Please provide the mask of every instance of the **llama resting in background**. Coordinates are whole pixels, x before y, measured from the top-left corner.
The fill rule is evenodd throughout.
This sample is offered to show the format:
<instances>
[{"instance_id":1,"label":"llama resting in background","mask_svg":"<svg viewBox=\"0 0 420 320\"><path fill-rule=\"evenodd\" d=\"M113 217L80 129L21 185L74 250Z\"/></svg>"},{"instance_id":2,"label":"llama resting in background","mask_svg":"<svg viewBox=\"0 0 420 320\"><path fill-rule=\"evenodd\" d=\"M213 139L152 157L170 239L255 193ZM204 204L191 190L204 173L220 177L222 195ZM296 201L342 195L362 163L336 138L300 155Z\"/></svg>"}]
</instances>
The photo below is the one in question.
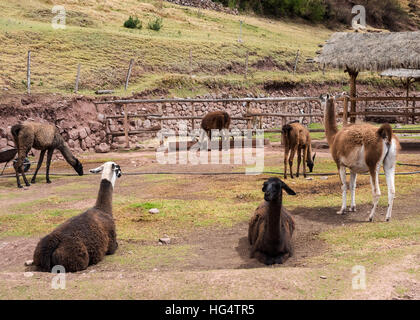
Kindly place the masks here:
<instances>
[{"instance_id":1,"label":"llama resting in background","mask_svg":"<svg viewBox=\"0 0 420 320\"><path fill-rule=\"evenodd\" d=\"M287 162L289 162L290 172L290 177L293 178L292 165L293 167L293 160L297 151L298 156L297 161L297 168L296 177L299 177L300 166L303 156L303 174L306 178L306 171L305 162L308 167L310 172L314 171L313 170L316 153L312 156L311 138L308 130L297 120L290 122L282 127L282 133L284 141L285 148L284 155L284 178L287 179Z\"/></svg>"},{"instance_id":2,"label":"llama resting in background","mask_svg":"<svg viewBox=\"0 0 420 320\"><path fill-rule=\"evenodd\" d=\"M112 198L115 181L121 176L121 169L115 162L107 162L90 172L95 173L103 172L100 187L95 206L81 214L68 220L39 241L34 253L33 264L43 271L50 272L55 265L60 265L64 267L66 272L77 272L85 269L90 265L95 264L102 260L105 255L109 255L114 253L118 246L116 239L116 232L115 225L112 213Z\"/></svg>"},{"instance_id":3,"label":"llama resting in background","mask_svg":"<svg viewBox=\"0 0 420 320\"><path fill-rule=\"evenodd\" d=\"M293 255L292 239L292 235L295 228L295 223L287 210L282 205L282 190L284 190L290 195L295 195L297 194L278 178L269 178L263 185L262 191L264 192L264 197L265 201L259 205L249 223L248 239L251 246L251 258L257 258L259 261L269 265L276 263L281 264Z\"/></svg>"},{"instance_id":4,"label":"llama resting in background","mask_svg":"<svg viewBox=\"0 0 420 320\"><path fill-rule=\"evenodd\" d=\"M41 150L37 167L31 181L34 185L36 181L36 176L42 164L46 150L48 151L47 155L46 172L46 182L51 183L49 176L49 172L52 156L55 149L59 149L65 159L75 170L80 176L83 175L83 165L72 154L58 130L54 125L48 124L29 122L25 122L25 123L12 126L11 131L18 153L17 160L14 164L17 182L17 185L20 189L22 186L20 182L19 173L21 173L26 186L30 185L25 175L23 168L24 160L31 149L32 148L39 150Z\"/></svg>"},{"instance_id":5,"label":"llama resting in background","mask_svg":"<svg viewBox=\"0 0 420 320\"><path fill-rule=\"evenodd\" d=\"M343 214L346 210L346 193L347 189L346 180L346 168L350 168L350 180L351 202L350 212L356 210L355 200L356 178L358 173L362 173L369 172L373 198L373 207L369 216L369 221L373 221L374 216L381 193L379 186L379 172L381 165L383 165L388 189L388 207L386 217L386 221L390 221L395 193L395 185L394 178L397 152L400 146L398 139L393 133L390 124L384 124L378 128L369 124L353 124L345 126L340 130L338 130L336 120L335 99L327 95L323 102L324 104L324 117L325 131L331 154L337 166L342 186L342 208L336 213Z\"/></svg>"}]
</instances>

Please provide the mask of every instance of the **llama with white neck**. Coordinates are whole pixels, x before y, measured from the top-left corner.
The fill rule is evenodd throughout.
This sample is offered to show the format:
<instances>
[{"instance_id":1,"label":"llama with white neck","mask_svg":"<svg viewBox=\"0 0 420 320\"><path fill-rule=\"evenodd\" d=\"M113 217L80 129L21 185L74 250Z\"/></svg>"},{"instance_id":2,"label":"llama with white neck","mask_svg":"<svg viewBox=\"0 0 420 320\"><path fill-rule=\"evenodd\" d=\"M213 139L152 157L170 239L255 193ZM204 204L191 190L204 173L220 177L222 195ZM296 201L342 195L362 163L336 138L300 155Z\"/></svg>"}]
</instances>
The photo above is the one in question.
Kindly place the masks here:
<instances>
[{"instance_id":1,"label":"llama with white neck","mask_svg":"<svg viewBox=\"0 0 420 320\"><path fill-rule=\"evenodd\" d=\"M93 174L102 172L102 177L98 194L95 206L91 208L79 215L71 218L40 240L34 252L33 264L43 271L49 272L56 265L60 265L64 267L66 272L74 272L84 270L90 265L95 264L102 260L105 255L109 255L114 253L118 246L116 239L116 230L112 212L112 198L115 182L121 175L121 171L120 166L113 162L107 162L97 168L90 170Z\"/></svg>"},{"instance_id":2,"label":"llama with white neck","mask_svg":"<svg viewBox=\"0 0 420 320\"><path fill-rule=\"evenodd\" d=\"M393 203L395 195L395 169L397 152L400 146L398 139L393 133L390 124L384 124L378 128L367 123L346 125L340 130L337 128L335 108L335 99L329 96L324 99L324 117L325 131L331 154L337 166L342 186L342 208L336 213L343 214L346 210L346 194L347 190L346 179L346 168L350 168L351 212L356 210L355 200L356 178L358 173L362 173L369 172L373 198L373 207L369 216L369 221L373 221L373 219L379 200L381 194L379 186L379 170L383 164L388 190L388 207L386 217L386 221L390 220L392 212Z\"/></svg>"}]
</instances>

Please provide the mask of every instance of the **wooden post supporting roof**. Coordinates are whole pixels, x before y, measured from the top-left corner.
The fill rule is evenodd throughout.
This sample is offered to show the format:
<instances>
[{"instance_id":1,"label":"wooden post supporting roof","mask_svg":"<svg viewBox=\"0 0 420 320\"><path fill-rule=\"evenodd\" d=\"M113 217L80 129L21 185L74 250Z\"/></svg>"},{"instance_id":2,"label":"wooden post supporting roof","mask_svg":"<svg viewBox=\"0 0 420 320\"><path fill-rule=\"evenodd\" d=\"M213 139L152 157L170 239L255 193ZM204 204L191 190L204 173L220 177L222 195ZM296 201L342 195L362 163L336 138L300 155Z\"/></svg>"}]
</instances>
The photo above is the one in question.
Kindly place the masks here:
<instances>
[{"instance_id":1,"label":"wooden post supporting roof","mask_svg":"<svg viewBox=\"0 0 420 320\"><path fill-rule=\"evenodd\" d=\"M356 80L358 75L358 71L348 68L346 68L345 72L349 73L350 79L350 90L349 94L350 98L355 98L357 97L357 93ZM356 112L357 107L356 102L355 100L351 100L350 107L350 112ZM351 123L355 123L356 117L351 115L350 120Z\"/></svg>"}]
</instances>

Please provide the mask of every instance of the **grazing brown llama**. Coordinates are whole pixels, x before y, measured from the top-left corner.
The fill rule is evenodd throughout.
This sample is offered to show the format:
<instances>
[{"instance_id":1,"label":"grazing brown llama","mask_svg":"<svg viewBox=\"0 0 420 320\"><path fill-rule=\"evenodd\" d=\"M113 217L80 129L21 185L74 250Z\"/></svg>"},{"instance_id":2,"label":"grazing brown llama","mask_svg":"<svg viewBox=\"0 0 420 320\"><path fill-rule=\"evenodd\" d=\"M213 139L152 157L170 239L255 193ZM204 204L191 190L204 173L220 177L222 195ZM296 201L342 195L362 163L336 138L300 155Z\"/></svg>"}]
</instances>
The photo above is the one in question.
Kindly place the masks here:
<instances>
[{"instance_id":1,"label":"grazing brown llama","mask_svg":"<svg viewBox=\"0 0 420 320\"><path fill-rule=\"evenodd\" d=\"M282 192L283 188L289 195L297 195L294 191L287 186L284 182L277 178L269 178L263 185L262 191L265 193L264 196L265 201L259 205L249 223L248 239L251 246L251 258L256 258L261 262L270 265L276 263L281 264L293 255L292 236L295 226L294 221L287 210L282 205Z\"/></svg>"},{"instance_id":2,"label":"grazing brown llama","mask_svg":"<svg viewBox=\"0 0 420 320\"><path fill-rule=\"evenodd\" d=\"M314 171L313 170L316 153L312 156L311 138L308 130L301 124L297 121L290 122L282 127L282 133L284 141L285 148L284 155L284 178L287 179L287 162L289 162L290 172L290 177L293 178L292 165L293 167L293 161L296 151L298 156L297 161L297 168L296 177L299 177L300 166L303 156L303 174L306 178L306 171L305 162L308 167L310 172Z\"/></svg>"},{"instance_id":3,"label":"grazing brown llama","mask_svg":"<svg viewBox=\"0 0 420 320\"><path fill-rule=\"evenodd\" d=\"M356 178L358 173L364 173L369 172L373 198L373 207L368 219L372 222L376 210L380 195L379 181L378 174L382 164L386 177L386 181L388 189L388 207L386 217L386 221L390 221L395 193L395 166L397 153L400 147L398 139L393 133L391 126L388 124L384 124L378 128L372 125L366 123L358 124L352 124L345 126L340 130L338 130L336 120L335 99L327 95L323 102L324 104L324 120L326 135L332 157L336 163L342 185L342 208L336 213L343 214L346 210L346 194L347 190L346 179L346 168L350 168L350 180L351 202L350 211L354 212L356 209L355 200Z\"/></svg>"},{"instance_id":4,"label":"grazing brown llama","mask_svg":"<svg viewBox=\"0 0 420 320\"><path fill-rule=\"evenodd\" d=\"M20 182L19 173L21 173L26 186L30 185L26 178L23 168L24 159L32 148L34 148L41 151L37 167L31 181L34 185L36 181L36 176L42 164L45 153L47 150L46 177L46 182L51 183L49 176L49 172L52 156L55 149L59 149L65 159L75 170L80 176L83 175L83 165L72 154L58 130L54 125L48 124L29 122L25 122L25 123L12 126L11 131L18 153L17 160L14 164L18 188L23 188Z\"/></svg>"},{"instance_id":5,"label":"grazing brown llama","mask_svg":"<svg viewBox=\"0 0 420 320\"><path fill-rule=\"evenodd\" d=\"M229 139L228 135L226 131L229 130L230 124L231 124L231 120L230 116L227 112L223 111L213 111L215 112L210 112L204 116L201 123L201 127L203 131L200 139L202 143L204 140L204 136L206 133L210 141L212 138L212 130L217 130L221 131L222 139L225 141Z\"/></svg>"},{"instance_id":6,"label":"grazing brown llama","mask_svg":"<svg viewBox=\"0 0 420 320\"><path fill-rule=\"evenodd\" d=\"M53 267L57 265L63 266L66 272L77 272L85 269L90 265L95 264L102 260L105 255L109 255L114 253L118 246L116 239L116 232L115 225L112 213L112 198L115 182L121 175L121 169L115 162L107 162L98 168L91 170L92 173L98 173L102 171L102 177L96 203L94 207L77 216L71 218L40 240L34 252L33 263L40 271L50 272Z\"/></svg>"},{"instance_id":7,"label":"grazing brown llama","mask_svg":"<svg viewBox=\"0 0 420 320\"><path fill-rule=\"evenodd\" d=\"M252 116L252 127L254 130L257 129L262 129L262 116ZM250 114L258 114L262 113L262 110L260 108L254 107L255 108L250 108L249 111Z\"/></svg>"}]
</instances>

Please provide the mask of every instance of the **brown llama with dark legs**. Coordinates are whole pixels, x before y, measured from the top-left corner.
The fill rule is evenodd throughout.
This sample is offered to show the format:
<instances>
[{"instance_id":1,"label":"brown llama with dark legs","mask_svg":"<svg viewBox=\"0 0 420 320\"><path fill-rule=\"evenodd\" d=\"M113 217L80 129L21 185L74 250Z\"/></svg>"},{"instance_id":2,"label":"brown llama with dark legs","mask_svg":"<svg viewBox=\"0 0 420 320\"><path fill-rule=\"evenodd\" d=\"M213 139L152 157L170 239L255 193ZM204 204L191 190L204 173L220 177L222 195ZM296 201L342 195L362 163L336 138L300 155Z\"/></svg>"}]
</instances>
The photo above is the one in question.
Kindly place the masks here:
<instances>
[{"instance_id":1,"label":"brown llama with dark legs","mask_svg":"<svg viewBox=\"0 0 420 320\"><path fill-rule=\"evenodd\" d=\"M27 187L30 185L25 175L23 168L24 159L32 148L39 150L41 150L37 167L31 181L34 185L36 181L36 176L42 164L44 158L45 152L47 152L46 175L46 182L51 183L49 176L49 173L52 156L55 149L59 149L65 159L74 169L79 175L83 175L83 167L79 160L73 156L71 152L58 130L54 125L41 123L25 122L25 123L12 126L11 131L18 153L17 160L14 165L18 187L21 188L22 186L20 182L19 174L21 174Z\"/></svg>"},{"instance_id":2,"label":"brown llama with dark legs","mask_svg":"<svg viewBox=\"0 0 420 320\"><path fill-rule=\"evenodd\" d=\"M102 260L105 255L109 255L114 253L118 246L116 238L116 231L112 211L112 198L115 182L121 175L121 169L115 162L107 162L98 168L91 170L92 174L102 172L102 177L96 203L94 207L77 216L71 218L40 240L34 252L33 263L40 271L50 272L53 267L57 265L63 266L66 272L77 272L85 269L90 265L95 264Z\"/></svg>"},{"instance_id":3,"label":"brown llama with dark legs","mask_svg":"<svg viewBox=\"0 0 420 320\"><path fill-rule=\"evenodd\" d=\"M290 195L297 195L294 191L287 186L284 182L277 178L269 178L263 185L262 191L264 192L264 197L265 201L259 205L249 223L248 239L251 246L251 258L256 258L261 262L269 265L277 263L280 264L284 263L287 259L293 255L292 237L295 227L294 221L287 210L282 205L282 191L284 190Z\"/></svg>"},{"instance_id":4,"label":"brown llama with dark legs","mask_svg":"<svg viewBox=\"0 0 420 320\"><path fill-rule=\"evenodd\" d=\"M305 162L308 167L310 172L314 171L313 170L316 153L312 156L311 138L308 130L302 125L298 121L294 121L287 124L282 127L282 131L283 139L285 147L284 156L284 179L287 179L287 162L289 163L290 171L290 177L294 179L292 170L294 155L295 157L296 151L298 156L297 161L297 168L296 177L299 177L300 165L303 157L303 174L306 178L306 169Z\"/></svg>"}]
</instances>

